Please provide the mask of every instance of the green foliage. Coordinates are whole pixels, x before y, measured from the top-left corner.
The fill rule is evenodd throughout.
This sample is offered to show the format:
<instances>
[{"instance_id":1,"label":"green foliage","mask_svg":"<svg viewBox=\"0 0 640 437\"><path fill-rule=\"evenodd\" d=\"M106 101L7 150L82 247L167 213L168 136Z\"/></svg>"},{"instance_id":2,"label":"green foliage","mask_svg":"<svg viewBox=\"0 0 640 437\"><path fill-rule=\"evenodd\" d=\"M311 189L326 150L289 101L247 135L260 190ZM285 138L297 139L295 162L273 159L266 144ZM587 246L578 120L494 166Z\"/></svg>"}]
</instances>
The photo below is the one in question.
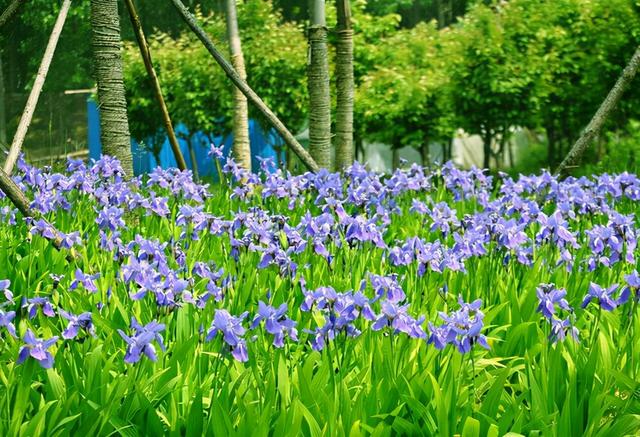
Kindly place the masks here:
<instances>
[{"instance_id":1,"label":"green foliage","mask_svg":"<svg viewBox=\"0 0 640 437\"><path fill-rule=\"evenodd\" d=\"M273 13L270 2L252 0L239 5L238 17L247 73L247 81L289 128L295 131L301 127L306 117L306 44L302 31L298 25L291 23L283 23L278 15ZM164 33L156 33L149 38L151 52L173 121L185 123L189 128L215 134L225 134L231 131L232 97L232 84L198 39L190 33L182 33L177 38ZM125 46L125 79L129 102L131 127L134 137L141 138L155 134L161 127L161 121L136 44L130 43ZM224 15L217 14L205 17L198 13L198 18L211 38L224 53L228 53ZM258 113L250 109L250 115L261 120Z\"/></svg>"},{"instance_id":2,"label":"green foliage","mask_svg":"<svg viewBox=\"0 0 640 437\"><path fill-rule=\"evenodd\" d=\"M438 32L434 22L421 24L409 30L400 30L391 37L385 39L377 54L379 67L363 77L358 89L356 110L359 122L363 124L367 137L379 141L395 145L409 145L420 146L425 140L432 141L450 137L454 129L446 90L449 79L446 73L447 58L438 41Z\"/></svg>"},{"instance_id":3,"label":"green foliage","mask_svg":"<svg viewBox=\"0 0 640 437\"><path fill-rule=\"evenodd\" d=\"M384 262L384 251L370 243L357 247L329 245L337 270L332 270L309 246L299 257L301 274L308 279L310 288L328 284L340 291L356 288L369 271L381 274L398 273L414 310L432 320L461 293L467 301L481 296L491 351L474 349L474 361L450 347L440 352L422 341L366 330L356 339L337 337L322 353L311 351L305 341L289 344L285 350L274 350L263 331L249 345L250 362L242 365L219 354L220 342L203 343L197 327L210 325L213 311L198 311L189 305L160 315L152 298L131 303L127 286L114 278L118 267L110 253L101 251L92 202L80 195L72 199L74 210L56 214L56 225L63 231L83 230L86 244L76 265L70 268L62 253L56 252L42 239L24 240L29 225L0 226L0 244L11 249L0 251L0 271L10 280L18 302L22 296L51 295L54 303L76 313L92 308L100 301L106 303L106 286L112 286L112 297L101 311L92 311L99 338L57 346L55 368L44 371L31 359L21 366L15 364L21 342L7 335L0 346L0 427L2 435L313 435L402 435L479 436L516 435L607 436L633 434L640 428L639 382L635 379L640 361L638 345L639 319L620 309L595 319L597 310L580 311L576 325L585 339L581 345L570 341L551 346L545 326L536 310L535 286L544 281L566 288L571 306L578 306L590 280L606 285L620 280L630 267L623 263L591 272L549 267L547 261L559 258L559 247L549 244L536 249L534 266L525 266L513 261L503 265L503 254L492 241L487 256L469 259L466 273L449 271L418 276L416 264L395 268ZM274 268L256 269L261 254L242 250L237 262L225 254L231 245L228 236L217 237L205 232L189 249L186 263L191 269L196 261L213 260L236 278L225 302L231 314L239 314L271 291L276 303L287 302L295 309L300 302L299 285L279 277ZM115 329L127 329L130 313L146 321L157 317L166 326L167 353L160 353L157 364L145 359L133 367L122 362L125 343ZM246 203L230 196L231 188L217 185L204 208L229 220L236 212L257 206L285 214L289 223L298 223L309 209L316 216L322 208L314 204L315 193L306 194L304 206L288 209L288 199L262 199L258 192ZM478 209L474 201L453 201L453 193L441 186L430 192L406 192L394 200L406 214L395 218L388 229L388 241L431 235L422 215L407 213L414 197L443 201L455 206L459 218ZM138 233L167 240L182 232L174 226L180 200L168 192L157 193L170 199L171 216L163 218L137 213L137 226L122 232L124 242ZM102 274L97 294L68 289L74 267ZM42 336L54 335L66 321L38 315ZM606 217L579 215L573 224L580 232ZM616 208L623 213L637 213L636 203L622 199ZM68 275L54 291L48 273ZM438 290L446 283L452 292L445 300ZM302 319L296 309L291 317ZM453 245L451 234L444 241ZM592 342L586 334L595 332ZM575 265L586 255L581 252ZM17 327L22 334L27 325Z\"/></svg>"}]
</instances>

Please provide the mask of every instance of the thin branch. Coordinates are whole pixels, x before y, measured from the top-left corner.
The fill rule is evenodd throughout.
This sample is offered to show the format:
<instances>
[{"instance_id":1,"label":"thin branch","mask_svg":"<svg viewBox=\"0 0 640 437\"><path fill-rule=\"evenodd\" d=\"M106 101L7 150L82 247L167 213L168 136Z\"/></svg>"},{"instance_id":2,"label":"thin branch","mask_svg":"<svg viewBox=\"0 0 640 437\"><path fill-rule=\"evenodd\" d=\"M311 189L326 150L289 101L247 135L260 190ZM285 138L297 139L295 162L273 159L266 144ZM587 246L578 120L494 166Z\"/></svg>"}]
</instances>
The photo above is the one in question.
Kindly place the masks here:
<instances>
[{"instance_id":1,"label":"thin branch","mask_svg":"<svg viewBox=\"0 0 640 437\"><path fill-rule=\"evenodd\" d=\"M639 46L608 95L602 103L582 134L558 167L555 172L556 175L561 175L569 168L578 163L587 148L600 133L605 123L621 99L622 95L629 87L640 66L640 46Z\"/></svg>"},{"instance_id":2,"label":"thin branch","mask_svg":"<svg viewBox=\"0 0 640 437\"><path fill-rule=\"evenodd\" d=\"M297 141L293 135L255 92L239 75L232 66L217 49L209 37L198 24L195 18L188 10L180 0L171 0L173 4L185 22L197 36L215 60L234 84L263 115L271 124L284 140L287 145L291 148L306 166L310 170L315 172L319 170L318 166L306 149Z\"/></svg>"},{"instance_id":3,"label":"thin branch","mask_svg":"<svg viewBox=\"0 0 640 437\"><path fill-rule=\"evenodd\" d=\"M21 5L27 1L25 0L14 0L5 10L0 17L0 27L2 27L5 23L11 19Z\"/></svg>"},{"instance_id":4,"label":"thin branch","mask_svg":"<svg viewBox=\"0 0 640 437\"><path fill-rule=\"evenodd\" d=\"M4 172L10 175L17 160L19 155L28 129L30 124L41 92L58 42L68 12L71 4L71 0L65 0L60 10L48 43L32 89L23 112L17 129L6 161L4 165Z\"/></svg>"},{"instance_id":5,"label":"thin branch","mask_svg":"<svg viewBox=\"0 0 640 437\"><path fill-rule=\"evenodd\" d=\"M165 127L169 140L177 165L180 170L184 170L187 168L186 163L181 151L166 104L164 100L160 83L152 63L149 47L143 31L141 23L134 4L132 0L125 0L126 5L131 19L132 26L135 32L138 45L149 78L152 83L155 96L161 111Z\"/></svg>"}]
</instances>

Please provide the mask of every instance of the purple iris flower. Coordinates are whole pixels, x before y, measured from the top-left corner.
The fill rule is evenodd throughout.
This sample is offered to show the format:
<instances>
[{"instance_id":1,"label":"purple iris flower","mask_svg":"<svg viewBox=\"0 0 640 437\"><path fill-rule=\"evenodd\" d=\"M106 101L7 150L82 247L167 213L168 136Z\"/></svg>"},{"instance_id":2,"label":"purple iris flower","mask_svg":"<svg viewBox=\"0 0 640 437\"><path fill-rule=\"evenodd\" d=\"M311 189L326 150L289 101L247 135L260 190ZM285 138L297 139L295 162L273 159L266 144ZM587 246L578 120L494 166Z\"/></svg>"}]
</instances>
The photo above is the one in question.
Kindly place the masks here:
<instances>
[{"instance_id":1,"label":"purple iris flower","mask_svg":"<svg viewBox=\"0 0 640 437\"><path fill-rule=\"evenodd\" d=\"M65 330L63 331L62 336L65 339L74 339L78 334L80 330L82 330L95 337L95 329L92 320L92 314L89 312L82 313L78 315L68 313L63 310L59 310L60 314L69 322Z\"/></svg>"},{"instance_id":2,"label":"purple iris flower","mask_svg":"<svg viewBox=\"0 0 640 437\"><path fill-rule=\"evenodd\" d=\"M11 284L11 281L7 279L3 280L0 280L0 291L2 292L9 303L13 303L13 294L11 290L9 288Z\"/></svg>"},{"instance_id":3,"label":"purple iris flower","mask_svg":"<svg viewBox=\"0 0 640 437\"><path fill-rule=\"evenodd\" d=\"M41 367L47 369L53 367L54 361L54 356L47 350L58 341L57 335L47 340L36 338L31 329L27 329L23 339L25 343L21 348L16 363L21 364L30 356L36 360L37 360Z\"/></svg>"},{"instance_id":4,"label":"purple iris flower","mask_svg":"<svg viewBox=\"0 0 640 437\"><path fill-rule=\"evenodd\" d=\"M84 273L78 268L75 272L75 278L70 285L70 289L75 290L80 284L88 291L94 293L98 291L97 287L94 281L101 276L99 272L93 275L89 275Z\"/></svg>"},{"instance_id":5,"label":"purple iris flower","mask_svg":"<svg viewBox=\"0 0 640 437\"><path fill-rule=\"evenodd\" d=\"M426 338L426 334L421 326L425 319L424 315L418 319L414 319L407 312L410 304L400 305L396 301L384 300L381 304L381 313L375 322L372 326L372 330L377 331L387 327L393 328L395 332L402 332L413 338Z\"/></svg>"},{"instance_id":6,"label":"purple iris flower","mask_svg":"<svg viewBox=\"0 0 640 437\"><path fill-rule=\"evenodd\" d=\"M460 309L450 314L440 312L439 316L445 323L437 327L430 325L430 330L431 334L427 342L438 348L443 348L447 344L452 344L456 346L460 353L466 353L470 352L473 345L478 344L486 349L490 348L485 337L481 332L484 326L483 321L484 315L480 310L482 302L479 298L471 303L465 303L460 295L458 299Z\"/></svg>"},{"instance_id":7,"label":"purple iris flower","mask_svg":"<svg viewBox=\"0 0 640 437\"><path fill-rule=\"evenodd\" d=\"M23 298L22 304L22 308L25 309L26 307L29 319L33 319L37 314L39 308L45 316L50 317L55 317L55 313L54 309L52 305L46 297L36 297L29 299Z\"/></svg>"},{"instance_id":8,"label":"purple iris flower","mask_svg":"<svg viewBox=\"0 0 640 437\"><path fill-rule=\"evenodd\" d=\"M208 151L208 156L213 158L216 159L221 159L224 157L223 150L223 146L217 147L212 143L210 146L209 153Z\"/></svg>"},{"instance_id":9,"label":"purple iris flower","mask_svg":"<svg viewBox=\"0 0 640 437\"><path fill-rule=\"evenodd\" d=\"M141 358L144 353L150 360L155 362L157 359L155 347L152 343L155 339L163 352L166 350L161 333L165 329L165 325L157 322L153 321L144 326L140 325L136 319L132 316L131 323L131 327L134 331L134 335L130 337L125 334L122 330L118 329L119 334L128 344L127 350L125 354L124 361L130 364L137 363Z\"/></svg>"},{"instance_id":10,"label":"purple iris flower","mask_svg":"<svg viewBox=\"0 0 640 437\"><path fill-rule=\"evenodd\" d=\"M15 311L10 311L5 313L3 310L0 310L0 327L5 327L8 332L14 337L16 337L16 332L14 324L12 322L16 315Z\"/></svg>"},{"instance_id":11,"label":"purple iris flower","mask_svg":"<svg viewBox=\"0 0 640 437\"><path fill-rule=\"evenodd\" d=\"M378 299L383 296L388 300L392 302L400 302L404 300L406 296L398 281L398 275L394 274L387 276L383 276L369 273L369 279Z\"/></svg>"},{"instance_id":12,"label":"purple iris flower","mask_svg":"<svg viewBox=\"0 0 640 437\"><path fill-rule=\"evenodd\" d=\"M541 284L537 287L536 292L539 302L537 311L542 313L547 319L552 319L556 311L556 306L566 311L573 311L565 298L566 294L566 290L562 289L557 289L554 284Z\"/></svg>"},{"instance_id":13,"label":"purple iris flower","mask_svg":"<svg viewBox=\"0 0 640 437\"><path fill-rule=\"evenodd\" d=\"M243 320L248 316L248 312L244 312L239 316L233 316L227 311L223 309L215 310L214 319L207 333L206 340L210 341L214 339L218 333L222 334L224 341L231 351L232 356L238 361L243 362L248 361L248 353L245 340L243 337L246 331L242 324Z\"/></svg>"},{"instance_id":14,"label":"purple iris flower","mask_svg":"<svg viewBox=\"0 0 640 437\"><path fill-rule=\"evenodd\" d=\"M551 331L549 337L553 344L564 341L564 339L568 336L572 338L577 342L579 342L579 332L577 328L572 324L570 318L568 317L564 319L551 318Z\"/></svg>"},{"instance_id":15,"label":"purple iris flower","mask_svg":"<svg viewBox=\"0 0 640 437\"><path fill-rule=\"evenodd\" d=\"M40 219L35 222L29 232L34 235L40 235L45 238L51 240L56 238L55 230L48 222L42 219Z\"/></svg>"},{"instance_id":16,"label":"purple iris flower","mask_svg":"<svg viewBox=\"0 0 640 437\"><path fill-rule=\"evenodd\" d=\"M99 213L95 221L101 229L108 229L113 232L121 228L125 227L125 223L123 219L124 209L114 206L112 206L103 208Z\"/></svg>"},{"instance_id":17,"label":"purple iris flower","mask_svg":"<svg viewBox=\"0 0 640 437\"><path fill-rule=\"evenodd\" d=\"M630 296L630 290L626 287L623 288L618 298L614 298L614 294L619 288L618 284L615 284L607 288L604 288L597 284L591 282L588 291L583 300L581 307L586 308L591 301L595 299L600 304L601 308L607 311L612 311L617 307L627 302Z\"/></svg>"},{"instance_id":18,"label":"purple iris flower","mask_svg":"<svg viewBox=\"0 0 640 437\"><path fill-rule=\"evenodd\" d=\"M273 345L278 348L284 347L284 342L285 334L289 336L293 341L298 341L298 333L296 328L297 322L290 319L286 315L288 307L286 303L281 304L277 309L259 300L258 307L258 312L254 318L250 329L254 329L259 325L261 321L265 321L265 327L266 331L274 336Z\"/></svg>"},{"instance_id":19,"label":"purple iris flower","mask_svg":"<svg viewBox=\"0 0 640 437\"><path fill-rule=\"evenodd\" d=\"M631 289L629 290L634 292L636 300L640 300L640 276L635 269L633 272L625 276L625 280L627 284L627 288Z\"/></svg>"}]
</instances>

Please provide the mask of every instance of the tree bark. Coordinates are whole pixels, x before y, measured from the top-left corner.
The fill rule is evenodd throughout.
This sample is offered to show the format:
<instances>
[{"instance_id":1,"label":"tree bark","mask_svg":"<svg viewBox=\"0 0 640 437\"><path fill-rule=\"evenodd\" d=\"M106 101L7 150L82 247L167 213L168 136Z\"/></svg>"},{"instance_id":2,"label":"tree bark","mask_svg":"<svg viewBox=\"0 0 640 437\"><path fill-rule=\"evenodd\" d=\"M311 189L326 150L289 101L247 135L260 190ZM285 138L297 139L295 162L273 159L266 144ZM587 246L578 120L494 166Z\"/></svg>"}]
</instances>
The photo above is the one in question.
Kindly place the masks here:
<instances>
[{"instance_id":1,"label":"tree bark","mask_svg":"<svg viewBox=\"0 0 640 437\"><path fill-rule=\"evenodd\" d=\"M547 136L547 162L549 169L553 168L556 164L556 154L557 142L555 128L550 123L545 129Z\"/></svg>"},{"instance_id":2,"label":"tree bark","mask_svg":"<svg viewBox=\"0 0 640 437\"><path fill-rule=\"evenodd\" d=\"M29 201L19 187L4 170L0 169L0 189L20 212L24 217L34 219L39 218L40 214L29 206ZM52 230L54 237L48 239L57 250L61 250L63 241L62 237L57 229L47 222ZM72 261L77 257L73 249L66 257L68 261Z\"/></svg>"},{"instance_id":3,"label":"tree bark","mask_svg":"<svg viewBox=\"0 0 640 437\"><path fill-rule=\"evenodd\" d=\"M239 165L247 170L251 170L251 154L249 138L249 127L248 106L246 98L240 89L234 86L234 103L233 126L234 141L233 144L233 154L234 158ZM226 13L227 29L230 51L232 65L242 80L246 82L246 72L240 37L238 28L236 0L226 0Z\"/></svg>"},{"instance_id":4,"label":"tree bark","mask_svg":"<svg viewBox=\"0 0 640 437\"><path fill-rule=\"evenodd\" d=\"M400 146L396 144L395 143L392 147L392 172L396 170L400 167L400 154L399 152Z\"/></svg>"},{"instance_id":5,"label":"tree bark","mask_svg":"<svg viewBox=\"0 0 640 437\"><path fill-rule=\"evenodd\" d=\"M13 139L10 150L4 165L4 172L10 175L18 158L28 129L30 124L41 92L58 42L68 12L71 4L71 0L65 0L60 10L51 34L42 60L33 85Z\"/></svg>"},{"instance_id":6,"label":"tree bark","mask_svg":"<svg viewBox=\"0 0 640 437\"><path fill-rule=\"evenodd\" d=\"M91 12L92 40L94 64L94 73L97 84L98 94L98 104L100 115L101 143L103 154L112 156L118 159L127 177L133 176L133 171L130 136L126 105L121 49L120 26L117 4L117 0L91 0Z\"/></svg>"},{"instance_id":7,"label":"tree bark","mask_svg":"<svg viewBox=\"0 0 640 437\"><path fill-rule=\"evenodd\" d=\"M133 0L124 0L130 16L132 25L146 70L153 87L154 93L162 114L163 120L167 134L177 165L180 170L185 170L187 167L179 145L163 95L159 80L154 69L148 44L138 15ZM159 158L156 163L160 165Z\"/></svg>"},{"instance_id":8,"label":"tree bark","mask_svg":"<svg viewBox=\"0 0 640 437\"><path fill-rule=\"evenodd\" d=\"M0 143L4 147L7 141L6 120L6 94L4 78L3 69L2 57L0 52Z\"/></svg>"},{"instance_id":9,"label":"tree bark","mask_svg":"<svg viewBox=\"0 0 640 437\"><path fill-rule=\"evenodd\" d=\"M20 5L26 2L26 0L13 0L5 10L0 16L0 27L2 27L6 22L10 20L17 11Z\"/></svg>"},{"instance_id":10,"label":"tree bark","mask_svg":"<svg viewBox=\"0 0 640 437\"><path fill-rule=\"evenodd\" d=\"M309 137L310 153L321 168L332 169L330 97L330 89L327 42L327 32L325 16L325 0L312 0L311 21L309 28L309 53L308 76L309 111Z\"/></svg>"},{"instance_id":11,"label":"tree bark","mask_svg":"<svg viewBox=\"0 0 640 437\"><path fill-rule=\"evenodd\" d=\"M431 164L430 159L430 154L428 137L426 135L423 137L423 141L419 149L421 157L421 162L423 167L430 167Z\"/></svg>"},{"instance_id":12,"label":"tree bark","mask_svg":"<svg viewBox=\"0 0 640 437\"><path fill-rule=\"evenodd\" d=\"M266 105L262 100L237 73L233 67L216 48L211 40L201 27L197 23L195 17L191 14L180 0L171 0L173 4L185 22L197 36L236 87L240 89L250 102L255 105L283 139L286 143L296 154L310 171L317 171L319 168L315 161L311 156L277 117Z\"/></svg>"},{"instance_id":13,"label":"tree bark","mask_svg":"<svg viewBox=\"0 0 640 437\"><path fill-rule=\"evenodd\" d=\"M335 139L336 147L336 168L340 170L351 165L354 160L353 125L354 85L353 52L353 32L351 24L350 0L336 0L337 14L337 27L336 60L336 95L337 99L336 112L336 135Z\"/></svg>"},{"instance_id":14,"label":"tree bark","mask_svg":"<svg viewBox=\"0 0 640 437\"><path fill-rule=\"evenodd\" d=\"M483 134L483 151L484 155L483 160L483 169L490 169L490 165L491 151L492 153L491 146L493 136L489 130L486 130Z\"/></svg>"},{"instance_id":15,"label":"tree bark","mask_svg":"<svg viewBox=\"0 0 640 437\"><path fill-rule=\"evenodd\" d=\"M623 94L630 85L640 66L640 45L632 57L615 84L593 117L580 137L575 143L564 159L555 171L555 175L562 175L571 166L578 163L587 148L600 134L605 123L620 100Z\"/></svg>"}]
</instances>

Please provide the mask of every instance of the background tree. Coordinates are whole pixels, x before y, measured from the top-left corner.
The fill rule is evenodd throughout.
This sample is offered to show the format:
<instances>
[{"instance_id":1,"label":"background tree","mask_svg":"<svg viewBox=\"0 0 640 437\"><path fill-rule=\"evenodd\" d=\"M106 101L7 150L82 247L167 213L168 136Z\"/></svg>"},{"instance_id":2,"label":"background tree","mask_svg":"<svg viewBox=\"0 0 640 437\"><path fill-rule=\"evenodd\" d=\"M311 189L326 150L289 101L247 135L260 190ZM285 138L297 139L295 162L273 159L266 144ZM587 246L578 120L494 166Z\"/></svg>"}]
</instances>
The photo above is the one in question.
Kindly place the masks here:
<instances>
[{"instance_id":1,"label":"background tree","mask_svg":"<svg viewBox=\"0 0 640 437\"><path fill-rule=\"evenodd\" d=\"M92 41L95 77L98 89L98 99L100 115L100 124L102 153L118 158L127 176L133 176L132 156L123 77L119 18L116 0L91 0L91 22L93 37Z\"/></svg>"},{"instance_id":2,"label":"background tree","mask_svg":"<svg viewBox=\"0 0 640 437\"><path fill-rule=\"evenodd\" d=\"M313 0L310 2L311 12L310 25L308 29L309 49L308 83L309 103L309 146L311 155L321 168L331 169L333 160L331 142L331 105L326 22L325 13L325 0Z\"/></svg>"},{"instance_id":3,"label":"background tree","mask_svg":"<svg viewBox=\"0 0 640 437\"><path fill-rule=\"evenodd\" d=\"M273 12L270 2L259 0L249 0L238 5L238 26L250 85L287 126L294 132L300 130L306 122L308 106L306 86L306 43L302 27L298 24L283 22L279 14ZM149 43L154 56L154 62L166 93L167 105L172 108L172 117L176 123L184 123L192 132L199 131L215 136L226 135L233 131L233 87L219 67L212 63L206 50L194 35L185 33L175 37L163 32L157 32L149 37ZM135 139L144 139L150 136L164 135L161 124L153 111L154 104L153 97L144 80L144 67L137 54L135 46L127 42L124 53L125 63L125 77L132 133ZM198 13L198 19L216 42L220 41L221 49L228 49L224 13L215 13L207 16ZM258 121L266 131L271 127L255 108L249 107L249 116Z\"/></svg>"},{"instance_id":4,"label":"background tree","mask_svg":"<svg viewBox=\"0 0 640 437\"><path fill-rule=\"evenodd\" d=\"M336 132L335 139L336 169L342 169L352 164L354 159L353 134L354 81L353 60L353 32L351 22L350 0L336 0L337 20L337 40L335 46L336 51L335 62L336 97L335 126Z\"/></svg>"},{"instance_id":5,"label":"background tree","mask_svg":"<svg viewBox=\"0 0 640 437\"><path fill-rule=\"evenodd\" d=\"M233 92L234 103L233 118L233 134L234 132L233 154L235 159L241 167L251 170L251 152L249 140L249 127L248 123L249 119L247 99L238 88L234 87ZM244 81L247 77L238 26L236 0L226 0L226 13L228 40L230 50L231 62L234 68Z\"/></svg>"}]
</instances>

